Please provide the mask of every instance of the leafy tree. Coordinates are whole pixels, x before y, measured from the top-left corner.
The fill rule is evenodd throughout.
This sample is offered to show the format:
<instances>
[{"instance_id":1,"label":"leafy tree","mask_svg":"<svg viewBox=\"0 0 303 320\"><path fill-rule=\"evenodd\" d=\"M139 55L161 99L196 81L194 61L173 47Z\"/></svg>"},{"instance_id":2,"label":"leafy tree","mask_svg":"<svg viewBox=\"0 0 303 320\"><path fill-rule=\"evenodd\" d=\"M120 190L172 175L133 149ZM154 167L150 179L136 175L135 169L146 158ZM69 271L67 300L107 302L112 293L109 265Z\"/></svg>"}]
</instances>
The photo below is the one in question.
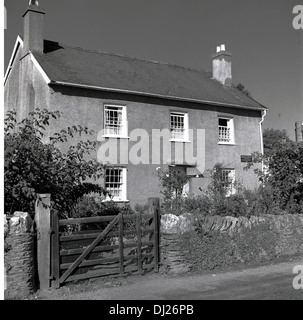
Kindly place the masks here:
<instances>
[{"instance_id":1,"label":"leafy tree","mask_svg":"<svg viewBox=\"0 0 303 320\"><path fill-rule=\"evenodd\" d=\"M255 173L259 175L260 180L270 193L274 205L278 204L279 208L294 213L303 213L303 143L297 143L290 140L286 137L282 135L282 140L276 141L273 143L264 155L257 153L252 154L253 162L249 164L247 164L246 169L252 167L254 163L263 163L264 170L255 169Z\"/></svg>"},{"instance_id":2,"label":"leafy tree","mask_svg":"<svg viewBox=\"0 0 303 320\"><path fill-rule=\"evenodd\" d=\"M219 198L224 197L224 199L227 195L228 191L225 187L225 183L222 179L222 172L223 164L221 163L216 163L212 170L208 170L210 171L210 175L211 181L208 187L208 191L212 196L214 198Z\"/></svg>"},{"instance_id":3,"label":"leafy tree","mask_svg":"<svg viewBox=\"0 0 303 320\"><path fill-rule=\"evenodd\" d=\"M5 118L5 128L4 181L5 213L10 214L16 211L27 211L33 215L35 203L38 198L38 194L50 193L53 207L60 211L64 216L69 216L72 208L76 201L84 195L93 192L104 195L105 191L100 185L95 183L102 176L103 166L96 161L88 158L91 153L95 151L98 142L88 140L79 142L69 147L65 154L61 150L63 145L76 135L92 135L93 132L80 126L67 127L49 138L49 143L43 143L43 138L51 120L55 121L61 116L59 111L37 110L29 114L27 118L17 124L15 111L9 111Z\"/></svg>"},{"instance_id":4,"label":"leafy tree","mask_svg":"<svg viewBox=\"0 0 303 320\"><path fill-rule=\"evenodd\" d=\"M290 141L289 137L286 132L286 130L281 130L270 128L272 129L266 129L263 131L263 135L264 155L267 157L271 156L273 152L277 149L279 149L280 145Z\"/></svg>"},{"instance_id":5,"label":"leafy tree","mask_svg":"<svg viewBox=\"0 0 303 320\"><path fill-rule=\"evenodd\" d=\"M303 144L289 141L282 144L277 148L272 150L271 155L268 161L269 174L265 178L275 190L275 196L279 201L283 209L296 210L296 206L301 203L303 203Z\"/></svg>"},{"instance_id":6,"label":"leafy tree","mask_svg":"<svg viewBox=\"0 0 303 320\"><path fill-rule=\"evenodd\" d=\"M161 193L164 194L163 205L166 209L175 213L179 213L178 212L181 207L181 204L183 200L183 190L184 186L189 180L189 179L185 172L176 170L171 170L167 169L165 170L159 167L157 170L157 175L162 187Z\"/></svg>"}]
</instances>

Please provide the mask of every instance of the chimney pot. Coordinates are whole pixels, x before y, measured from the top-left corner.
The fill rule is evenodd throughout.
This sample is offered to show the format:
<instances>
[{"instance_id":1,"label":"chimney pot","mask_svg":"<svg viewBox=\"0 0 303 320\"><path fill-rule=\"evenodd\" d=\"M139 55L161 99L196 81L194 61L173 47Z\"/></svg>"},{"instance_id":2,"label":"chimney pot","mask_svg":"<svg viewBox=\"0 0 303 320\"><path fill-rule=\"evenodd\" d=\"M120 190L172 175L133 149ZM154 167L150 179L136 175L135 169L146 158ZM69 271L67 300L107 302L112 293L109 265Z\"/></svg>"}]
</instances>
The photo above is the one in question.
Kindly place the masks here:
<instances>
[{"instance_id":1,"label":"chimney pot","mask_svg":"<svg viewBox=\"0 0 303 320\"><path fill-rule=\"evenodd\" d=\"M220 82L224 85L227 86L231 86L232 84L232 79L231 58L231 53L228 51L226 51L226 47L223 43L221 46L217 46L217 52L212 56L213 72L213 78Z\"/></svg>"}]
</instances>

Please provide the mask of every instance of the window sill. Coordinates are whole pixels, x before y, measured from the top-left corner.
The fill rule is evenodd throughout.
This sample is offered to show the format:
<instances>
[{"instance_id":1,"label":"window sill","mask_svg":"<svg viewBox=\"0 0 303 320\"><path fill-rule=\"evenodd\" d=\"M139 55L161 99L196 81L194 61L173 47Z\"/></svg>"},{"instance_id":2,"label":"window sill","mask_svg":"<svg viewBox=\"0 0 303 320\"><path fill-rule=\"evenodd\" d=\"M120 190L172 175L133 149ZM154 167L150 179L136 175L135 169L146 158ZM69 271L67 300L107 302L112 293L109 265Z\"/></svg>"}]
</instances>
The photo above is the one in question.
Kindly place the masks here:
<instances>
[{"instance_id":1,"label":"window sill","mask_svg":"<svg viewBox=\"0 0 303 320\"><path fill-rule=\"evenodd\" d=\"M218 145L225 145L232 146L236 146L236 144L234 143L220 142L218 142Z\"/></svg>"},{"instance_id":2,"label":"window sill","mask_svg":"<svg viewBox=\"0 0 303 320\"><path fill-rule=\"evenodd\" d=\"M130 137L126 136L111 135L104 135L101 137L105 138L109 138L124 139L130 139Z\"/></svg>"},{"instance_id":3,"label":"window sill","mask_svg":"<svg viewBox=\"0 0 303 320\"><path fill-rule=\"evenodd\" d=\"M191 143L191 141L187 140L182 140L174 139L170 139L169 142L180 142L187 143Z\"/></svg>"}]
</instances>

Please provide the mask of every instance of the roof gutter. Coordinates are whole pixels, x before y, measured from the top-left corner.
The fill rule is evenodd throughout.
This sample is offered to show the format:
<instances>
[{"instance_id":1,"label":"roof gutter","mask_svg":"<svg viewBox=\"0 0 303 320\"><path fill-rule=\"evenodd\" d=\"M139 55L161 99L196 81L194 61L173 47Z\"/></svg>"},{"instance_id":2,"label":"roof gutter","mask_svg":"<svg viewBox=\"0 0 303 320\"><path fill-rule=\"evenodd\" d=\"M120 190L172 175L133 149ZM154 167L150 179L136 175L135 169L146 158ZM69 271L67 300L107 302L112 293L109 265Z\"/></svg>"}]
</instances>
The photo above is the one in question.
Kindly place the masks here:
<instances>
[{"instance_id":1,"label":"roof gutter","mask_svg":"<svg viewBox=\"0 0 303 320\"><path fill-rule=\"evenodd\" d=\"M78 84L68 82L56 81L51 81L48 85L56 85L72 87L85 89L96 90L100 91L113 92L138 95L150 97L159 98L178 101L183 101L196 103L200 103L218 106L224 106L234 108L238 108L252 110L261 110L259 111L267 110L267 108L263 106L261 107L252 107L240 105L224 103L225 102L219 102L203 100L188 98L173 96L164 95L135 91L122 89L110 88L95 86L90 85Z\"/></svg>"}]
</instances>

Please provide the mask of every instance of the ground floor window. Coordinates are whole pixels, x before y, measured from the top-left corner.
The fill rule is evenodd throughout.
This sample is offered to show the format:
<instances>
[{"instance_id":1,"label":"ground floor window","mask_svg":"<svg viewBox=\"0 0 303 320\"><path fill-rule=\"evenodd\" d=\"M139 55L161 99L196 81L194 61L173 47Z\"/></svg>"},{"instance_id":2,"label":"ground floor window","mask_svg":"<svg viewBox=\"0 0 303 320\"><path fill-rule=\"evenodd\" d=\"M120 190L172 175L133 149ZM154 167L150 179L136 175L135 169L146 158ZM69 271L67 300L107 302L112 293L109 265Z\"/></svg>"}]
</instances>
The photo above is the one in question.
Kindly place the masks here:
<instances>
[{"instance_id":1,"label":"ground floor window","mask_svg":"<svg viewBox=\"0 0 303 320\"><path fill-rule=\"evenodd\" d=\"M105 172L105 187L106 189L109 193L109 198L115 201L126 201L127 197L126 196L126 190L127 184L126 186L127 178L127 168L112 167L111 168L107 168Z\"/></svg>"},{"instance_id":2,"label":"ground floor window","mask_svg":"<svg viewBox=\"0 0 303 320\"><path fill-rule=\"evenodd\" d=\"M228 196L235 193L235 189L234 185L235 181L235 171L234 169L230 169L222 168L221 171L221 180L223 184L223 188L227 191L227 196Z\"/></svg>"}]
</instances>

